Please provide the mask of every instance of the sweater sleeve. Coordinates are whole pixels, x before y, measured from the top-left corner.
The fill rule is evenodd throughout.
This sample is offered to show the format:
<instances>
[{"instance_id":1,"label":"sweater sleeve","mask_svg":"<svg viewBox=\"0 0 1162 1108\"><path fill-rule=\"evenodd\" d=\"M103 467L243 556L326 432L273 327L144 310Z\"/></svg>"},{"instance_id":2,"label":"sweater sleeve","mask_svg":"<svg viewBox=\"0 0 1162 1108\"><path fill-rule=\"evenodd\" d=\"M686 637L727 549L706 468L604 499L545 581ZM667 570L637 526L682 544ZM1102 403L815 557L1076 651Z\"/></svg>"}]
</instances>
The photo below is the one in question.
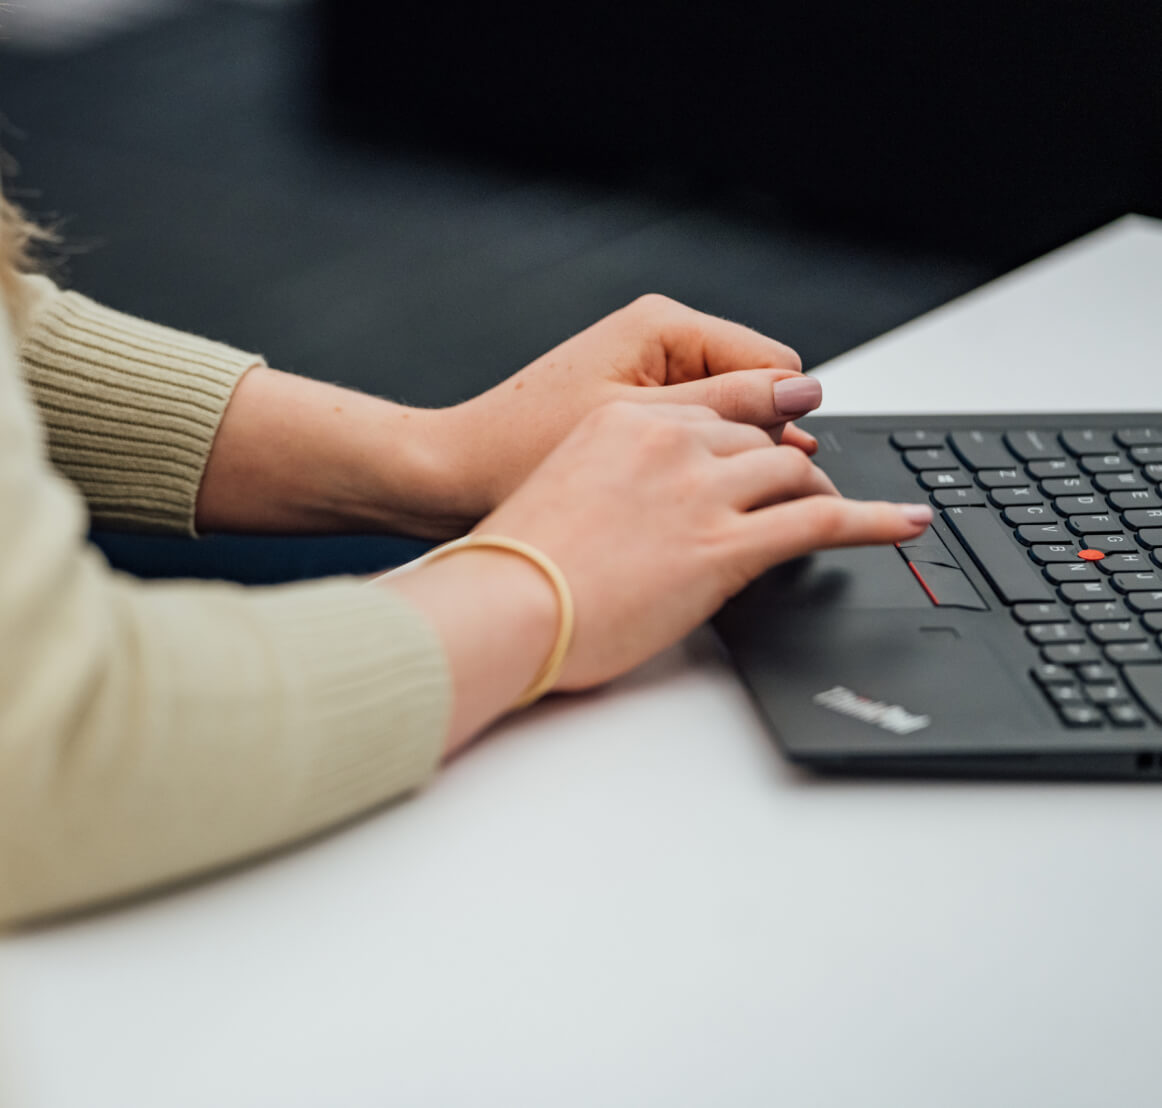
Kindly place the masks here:
<instances>
[{"instance_id":1,"label":"sweater sleeve","mask_svg":"<svg viewBox=\"0 0 1162 1108\"><path fill-rule=\"evenodd\" d=\"M197 492L217 429L237 383L248 368L263 363L260 356L154 324L105 308L75 292L62 292L44 277L22 277L22 310L15 323L21 366L45 427L51 461L82 491L96 525L112 529L193 534Z\"/></svg>"},{"instance_id":2,"label":"sweater sleeve","mask_svg":"<svg viewBox=\"0 0 1162 1108\"><path fill-rule=\"evenodd\" d=\"M420 613L390 591L343 579L261 590L202 583L149 585L116 575L84 541L86 515L76 490L52 471L18 371L4 313L0 313L0 926L94 904L243 860L333 824L418 786L437 766L450 708L450 679L438 638Z\"/></svg>"}]
</instances>

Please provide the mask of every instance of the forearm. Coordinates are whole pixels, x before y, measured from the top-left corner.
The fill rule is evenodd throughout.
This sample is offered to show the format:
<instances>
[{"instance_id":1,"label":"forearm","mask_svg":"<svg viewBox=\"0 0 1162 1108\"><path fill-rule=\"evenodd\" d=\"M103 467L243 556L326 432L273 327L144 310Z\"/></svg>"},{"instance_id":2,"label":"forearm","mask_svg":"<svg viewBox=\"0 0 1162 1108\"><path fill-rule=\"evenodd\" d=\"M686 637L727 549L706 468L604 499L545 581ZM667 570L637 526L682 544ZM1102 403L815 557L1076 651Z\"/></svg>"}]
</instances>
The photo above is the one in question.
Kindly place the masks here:
<instances>
[{"instance_id":1,"label":"forearm","mask_svg":"<svg viewBox=\"0 0 1162 1108\"><path fill-rule=\"evenodd\" d=\"M374 594L359 582L338 580L261 591L209 583L147 585L116 575L82 542L87 520L76 491L47 468L41 438L9 355L4 315L0 310L0 714L0 925L86 905L227 864L309 834L416 786L434 769L442 752L451 702L446 657L427 619L399 597Z\"/></svg>"},{"instance_id":2,"label":"forearm","mask_svg":"<svg viewBox=\"0 0 1162 1108\"><path fill-rule=\"evenodd\" d=\"M198 494L196 520L199 531L335 532L392 532L439 538L464 532L484 511L456 462L455 410L429 410L410 408L339 387L257 366L240 380L216 434Z\"/></svg>"},{"instance_id":3,"label":"forearm","mask_svg":"<svg viewBox=\"0 0 1162 1108\"><path fill-rule=\"evenodd\" d=\"M112 311L74 293L63 293L44 278L24 278L18 339L24 375L46 425L51 459L83 492L97 526L190 533L196 530L285 531L391 531L438 537L463 531L489 507L475 500L456 467L460 437L455 411L422 411L264 368L261 357Z\"/></svg>"},{"instance_id":4,"label":"forearm","mask_svg":"<svg viewBox=\"0 0 1162 1108\"><path fill-rule=\"evenodd\" d=\"M20 661L0 684L0 925L80 908L240 861L307 836L418 786L440 760L450 701L443 653L423 618L391 596L370 596L360 584L331 582L260 591L217 585L144 586L111 580L97 558L78 564L65 599L41 605L35 634L21 642Z\"/></svg>"}]
</instances>

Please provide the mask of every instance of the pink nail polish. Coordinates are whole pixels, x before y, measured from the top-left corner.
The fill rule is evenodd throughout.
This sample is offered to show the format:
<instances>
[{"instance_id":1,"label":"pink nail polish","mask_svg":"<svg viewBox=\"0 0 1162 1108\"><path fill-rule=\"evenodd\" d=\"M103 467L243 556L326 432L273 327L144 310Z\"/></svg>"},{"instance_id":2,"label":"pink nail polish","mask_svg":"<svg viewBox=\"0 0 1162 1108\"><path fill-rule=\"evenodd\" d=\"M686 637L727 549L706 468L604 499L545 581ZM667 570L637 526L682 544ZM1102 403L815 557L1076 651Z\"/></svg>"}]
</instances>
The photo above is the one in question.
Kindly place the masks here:
<instances>
[{"instance_id":1,"label":"pink nail polish","mask_svg":"<svg viewBox=\"0 0 1162 1108\"><path fill-rule=\"evenodd\" d=\"M822 388L820 383L812 378L799 376L775 381L773 387L774 402L778 415L790 418L800 416L818 407L822 398Z\"/></svg>"},{"instance_id":2,"label":"pink nail polish","mask_svg":"<svg viewBox=\"0 0 1162 1108\"><path fill-rule=\"evenodd\" d=\"M898 505L901 515L912 525L927 525L931 523L934 515L932 507L925 504L916 503L912 504L902 504Z\"/></svg>"}]
</instances>

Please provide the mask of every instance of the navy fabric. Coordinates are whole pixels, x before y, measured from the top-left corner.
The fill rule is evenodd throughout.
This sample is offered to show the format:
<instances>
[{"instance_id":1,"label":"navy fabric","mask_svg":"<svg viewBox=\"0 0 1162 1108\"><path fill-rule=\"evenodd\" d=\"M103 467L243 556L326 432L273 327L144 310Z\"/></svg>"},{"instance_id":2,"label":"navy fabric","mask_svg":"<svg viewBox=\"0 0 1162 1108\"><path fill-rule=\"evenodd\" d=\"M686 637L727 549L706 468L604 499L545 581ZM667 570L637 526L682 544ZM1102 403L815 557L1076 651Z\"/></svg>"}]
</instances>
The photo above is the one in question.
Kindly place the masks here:
<instances>
[{"instance_id":1,"label":"navy fabric","mask_svg":"<svg viewBox=\"0 0 1162 1108\"><path fill-rule=\"evenodd\" d=\"M187 578L218 579L253 585L285 583L344 574L373 574L416 558L434 545L426 540L384 535L322 536L209 535L198 539L95 531L89 537L115 568L142 578Z\"/></svg>"}]
</instances>

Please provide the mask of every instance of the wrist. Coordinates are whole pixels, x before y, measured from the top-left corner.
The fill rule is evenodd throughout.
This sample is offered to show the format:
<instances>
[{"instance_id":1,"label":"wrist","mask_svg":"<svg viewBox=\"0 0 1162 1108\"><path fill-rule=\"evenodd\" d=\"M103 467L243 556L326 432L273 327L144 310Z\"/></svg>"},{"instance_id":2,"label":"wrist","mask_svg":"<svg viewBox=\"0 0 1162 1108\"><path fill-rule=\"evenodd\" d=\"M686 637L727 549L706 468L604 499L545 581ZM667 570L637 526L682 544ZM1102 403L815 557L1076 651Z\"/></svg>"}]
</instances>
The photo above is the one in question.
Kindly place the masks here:
<instances>
[{"instance_id":1,"label":"wrist","mask_svg":"<svg viewBox=\"0 0 1162 1108\"><path fill-rule=\"evenodd\" d=\"M538 674L557 639L560 616L557 592L537 565L507 551L470 546L446 557L376 584L396 589L425 614L441 640L452 676L453 707L444 753L449 757L516 704Z\"/></svg>"},{"instance_id":2,"label":"wrist","mask_svg":"<svg viewBox=\"0 0 1162 1108\"><path fill-rule=\"evenodd\" d=\"M353 455L349 482L334 491L336 509L350 527L410 534L433 539L447 539L467 532L487 510L485 502L470 480L469 453L462 441L461 423L456 408L440 409L411 408L370 397L364 399L373 407L360 422L361 433L351 444Z\"/></svg>"},{"instance_id":3,"label":"wrist","mask_svg":"<svg viewBox=\"0 0 1162 1108\"><path fill-rule=\"evenodd\" d=\"M556 408L561 401L544 398L530 406L528 394L513 393L524 385L518 373L515 383L510 380L442 412L446 479L455 486L448 500L472 518L473 525L499 506L530 474L564 434L558 419L546 419L546 413Z\"/></svg>"}]
</instances>

